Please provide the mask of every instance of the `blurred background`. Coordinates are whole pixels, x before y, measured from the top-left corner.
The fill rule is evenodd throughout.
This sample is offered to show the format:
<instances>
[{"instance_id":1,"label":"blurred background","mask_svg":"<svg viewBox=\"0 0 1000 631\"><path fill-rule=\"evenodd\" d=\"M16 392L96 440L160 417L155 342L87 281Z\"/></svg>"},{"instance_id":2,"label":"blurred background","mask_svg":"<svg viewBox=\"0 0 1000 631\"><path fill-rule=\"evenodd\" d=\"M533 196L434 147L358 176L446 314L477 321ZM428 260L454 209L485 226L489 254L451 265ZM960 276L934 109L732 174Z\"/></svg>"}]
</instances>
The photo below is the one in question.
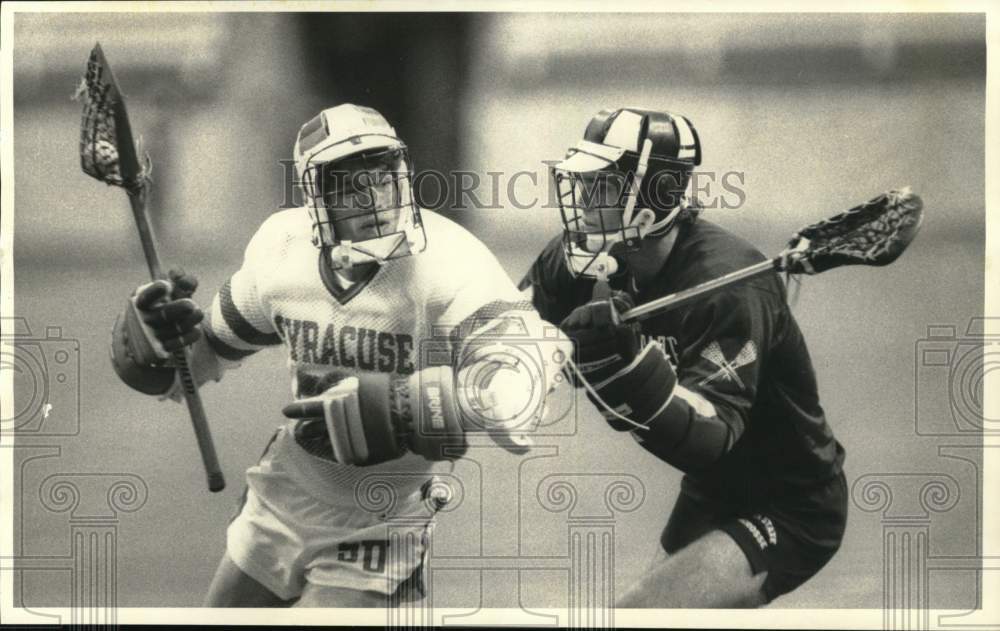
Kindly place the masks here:
<instances>
[{"instance_id":1,"label":"blurred background","mask_svg":"<svg viewBox=\"0 0 1000 631\"><path fill-rule=\"evenodd\" d=\"M545 160L556 160L581 137L589 118L601 108L637 105L686 114L698 129L704 151L699 193L708 208L702 216L744 235L767 253L776 253L796 229L897 186L912 185L926 201L924 230L910 251L891 267L844 269L805 281L795 311L811 348L829 420L847 451L848 482L876 473L941 472L960 482L963 493L955 508L935 517L932 554L967 555L978 551L979 441L953 428L949 371L922 365L917 352L933 324L942 344L960 347L976 335L967 325L983 310L985 19L977 14L291 14L17 14L14 24L15 309L38 344L77 340L81 368L46 422L75 421L79 433L60 439L23 432L20 445L59 445L59 455L23 466L14 547L22 555L49 554L66 546L67 521L40 506L32 493L48 473L118 471L139 474L150 488L147 505L120 521L118 604L125 606L197 606L224 548L226 523L242 487L242 471L257 459L290 393L280 351L262 353L203 395L230 486L220 497L206 492L185 408L134 394L118 382L107 359L110 327L132 289L147 277L126 196L82 175L77 157L81 104L71 100L94 42L100 41L127 98L132 125L152 157L154 188L150 208L164 260L199 275L203 303L239 265L246 242L269 213L296 203L290 160L297 129L322 108L346 101L380 109L410 146L417 171L469 172L465 192L428 176L418 191L423 204L463 223L495 251L515 282L561 225L551 204ZM620 591L640 575L678 490L679 474L609 429L582 399L572 436L550 439L559 456L520 464L524 481L558 471L636 475L646 491L641 507L616 519L615 586ZM493 510L470 490L521 500L522 531L496 555L565 553L565 515L532 517L535 483L515 485L517 461L500 457L490 466L470 467L466 503L440 519L435 553L491 547L481 521ZM772 606L871 608L882 604L882 526L878 515L853 507L843 548L819 576ZM436 603L445 606L562 606L568 589L564 573L521 572L509 600L489 600L482 581L455 571L435 574ZM65 604L72 586L65 573L18 571L14 601L37 606ZM951 608L975 606L978 578L970 572L929 577L933 605ZM943 457L937 449L946 442L966 446L964 459ZM15 398L32 398L31 386L15 374ZM923 418L947 428L931 436L918 425Z\"/></svg>"}]
</instances>

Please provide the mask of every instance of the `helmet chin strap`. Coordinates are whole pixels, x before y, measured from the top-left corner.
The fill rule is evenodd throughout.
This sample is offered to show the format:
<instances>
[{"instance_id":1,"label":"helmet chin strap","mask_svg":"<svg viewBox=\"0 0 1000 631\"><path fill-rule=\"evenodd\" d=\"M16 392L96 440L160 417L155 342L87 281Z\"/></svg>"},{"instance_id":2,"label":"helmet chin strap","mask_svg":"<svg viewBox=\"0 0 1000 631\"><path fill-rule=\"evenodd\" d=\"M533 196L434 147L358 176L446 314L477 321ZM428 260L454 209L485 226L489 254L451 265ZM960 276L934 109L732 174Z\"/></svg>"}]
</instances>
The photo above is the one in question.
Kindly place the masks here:
<instances>
[{"instance_id":1,"label":"helmet chin strap","mask_svg":"<svg viewBox=\"0 0 1000 631\"><path fill-rule=\"evenodd\" d=\"M407 230L362 242L366 244L372 241L375 248L366 247L347 239L341 240L332 247L330 253L331 261L337 268L350 269L353 265L365 263L376 262L381 265L389 261L388 256L398 248L400 243L405 241L412 249L416 242L410 235L411 231ZM389 251L384 256L380 255L376 248ZM322 239L313 238L314 243L322 243ZM381 245L388 242L386 246Z\"/></svg>"},{"instance_id":2,"label":"helmet chin strap","mask_svg":"<svg viewBox=\"0 0 1000 631\"><path fill-rule=\"evenodd\" d=\"M633 219L632 215L640 193L642 180L644 179L652 149L652 144L651 140L647 138L644 142L640 155L635 175L632 181L628 199L622 215L622 225L627 226L631 225Z\"/></svg>"},{"instance_id":3,"label":"helmet chin strap","mask_svg":"<svg viewBox=\"0 0 1000 631\"><path fill-rule=\"evenodd\" d=\"M406 238L404 234L398 233L369 240L365 240L365 245L374 240L377 247L384 243L389 243L380 249L389 250L384 256L372 249L356 244L349 240L344 240L338 243L331 251L331 260L342 269L349 269L356 264L375 262L382 265L389 261L388 257Z\"/></svg>"},{"instance_id":4,"label":"helmet chin strap","mask_svg":"<svg viewBox=\"0 0 1000 631\"><path fill-rule=\"evenodd\" d=\"M419 233L410 216L401 219L396 232L357 243L346 239L339 242L331 249L331 260L337 269L349 269L354 265L375 262L382 266L389 261L391 256L405 243L411 253L420 249L422 244L418 241Z\"/></svg>"},{"instance_id":5,"label":"helmet chin strap","mask_svg":"<svg viewBox=\"0 0 1000 631\"><path fill-rule=\"evenodd\" d=\"M352 241L348 240L343 240L334 247L331 251L331 261L339 269L350 269L354 266L354 261L351 255L354 251Z\"/></svg>"},{"instance_id":6,"label":"helmet chin strap","mask_svg":"<svg viewBox=\"0 0 1000 631\"><path fill-rule=\"evenodd\" d=\"M600 281L607 282L610 276L618 272L619 266L618 260L607 251L601 251L595 258L593 264L595 277Z\"/></svg>"},{"instance_id":7,"label":"helmet chin strap","mask_svg":"<svg viewBox=\"0 0 1000 631\"><path fill-rule=\"evenodd\" d=\"M611 249L617 244L623 241L623 237L617 234L612 237L602 239L603 246L596 252L570 243L566 257L574 274L597 278L606 281L608 277L617 273L620 268L620 263L611 253ZM636 227L638 231L638 238L642 239L672 224L681 210L680 205L659 221L653 221L654 215L650 209L641 209L635 218Z\"/></svg>"},{"instance_id":8,"label":"helmet chin strap","mask_svg":"<svg viewBox=\"0 0 1000 631\"><path fill-rule=\"evenodd\" d=\"M681 211L683 206L681 203L668 214L668 215L658 222L652 222L640 227L640 238L653 234L673 223L675 219Z\"/></svg>"},{"instance_id":9,"label":"helmet chin strap","mask_svg":"<svg viewBox=\"0 0 1000 631\"><path fill-rule=\"evenodd\" d=\"M645 235L644 226L649 224L649 220L652 216L652 212L645 209L633 218L633 214L640 194L642 180L644 179L652 149L652 141L647 138L643 144L638 163L636 172L631 184L625 207L622 214L621 222L623 227L631 227L634 219L637 224L639 239ZM593 270L592 275L602 282L606 282L610 276L616 273L619 268L619 262L610 253L610 249L623 239L622 235L616 235L609 239L601 235L602 244L596 247L602 248L593 256L591 266Z\"/></svg>"}]
</instances>

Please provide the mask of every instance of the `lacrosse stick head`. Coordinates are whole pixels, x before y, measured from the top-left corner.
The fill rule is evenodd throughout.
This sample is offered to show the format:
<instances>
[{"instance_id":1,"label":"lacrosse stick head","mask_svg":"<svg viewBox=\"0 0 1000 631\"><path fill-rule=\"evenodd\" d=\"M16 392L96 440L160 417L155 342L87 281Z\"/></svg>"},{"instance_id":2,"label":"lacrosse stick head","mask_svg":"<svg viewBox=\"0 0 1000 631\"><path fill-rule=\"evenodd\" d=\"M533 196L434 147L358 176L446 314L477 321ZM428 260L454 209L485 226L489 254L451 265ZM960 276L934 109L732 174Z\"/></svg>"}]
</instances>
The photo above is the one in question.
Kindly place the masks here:
<instances>
[{"instance_id":1,"label":"lacrosse stick head","mask_svg":"<svg viewBox=\"0 0 1000 631\"><path fill-rule=\"evenodd\" d=\"M140 165L139 154L134 141L120 89L98 42L92 50L87 65L86 73L74 97L83 101L80 147L81 168L86 174L109 185L122 187L132 195L142 194L149 180L150 162L146 155Z\"/></svg>"},{"instance_id":2,"label":"lacrosse stick head","mask_svg":"<svg viewBox=\"0 0 1000 631\"><path fill-rule=\"evenodd\" d=\"M847 211L804 228L795 234L781 255L780 269L792 274L816 274L838 266L853 265L885 266L896 260L914 239L921 225L923 207L921 199L909 187L885 193Z\"/></svg>"}]
</instances>

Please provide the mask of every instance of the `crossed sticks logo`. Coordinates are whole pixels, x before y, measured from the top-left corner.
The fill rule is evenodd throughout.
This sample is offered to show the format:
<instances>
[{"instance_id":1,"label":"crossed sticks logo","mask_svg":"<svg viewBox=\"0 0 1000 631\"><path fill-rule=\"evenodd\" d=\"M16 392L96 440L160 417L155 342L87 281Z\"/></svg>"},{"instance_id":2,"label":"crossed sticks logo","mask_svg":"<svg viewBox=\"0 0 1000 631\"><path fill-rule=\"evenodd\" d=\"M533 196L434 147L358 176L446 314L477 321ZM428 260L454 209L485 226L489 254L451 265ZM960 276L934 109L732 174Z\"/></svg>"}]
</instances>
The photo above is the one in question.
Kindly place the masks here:
<instances>
[{"instance_id":1,"label":"crossed sticks logo","mask_svg":"<svg viewBox=\"0 0 1000 631\"><path fill-rule=\"evenodd\" d=\"M741 389L745 387L737 372L738 368L751 364L758 358L755 343L751 340L746 342L735 358L731 361L727 360L718 342L714 341L704 348L701 353L702 357L718 367L717 371L702 379L698 385L705 385L721 378L724 381L734 381Z\"/></svg>"}]
</instances>

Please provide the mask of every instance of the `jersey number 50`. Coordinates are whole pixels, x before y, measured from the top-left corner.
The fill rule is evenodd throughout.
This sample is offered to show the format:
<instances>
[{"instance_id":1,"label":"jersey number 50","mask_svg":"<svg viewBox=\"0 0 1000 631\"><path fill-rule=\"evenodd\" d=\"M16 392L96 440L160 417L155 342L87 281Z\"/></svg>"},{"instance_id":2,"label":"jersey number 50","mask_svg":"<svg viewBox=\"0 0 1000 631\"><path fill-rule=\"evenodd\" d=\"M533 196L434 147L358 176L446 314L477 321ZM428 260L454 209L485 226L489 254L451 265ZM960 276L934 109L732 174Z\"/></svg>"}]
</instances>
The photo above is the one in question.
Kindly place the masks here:
<instances>
[{"instance_id":1,"label":"jersey number 50","mask_svg":"<svg viewBox=\"0 0 1000 631\"><path fill-rule=\"evenodd\" d=\"M338 561L353 563L361 562L363 570L378 573L382 573L385 567L387 551L389 542L384 540L363 540L356 542L347 542L338 544Z\"/></svg>"}]
</instances>

